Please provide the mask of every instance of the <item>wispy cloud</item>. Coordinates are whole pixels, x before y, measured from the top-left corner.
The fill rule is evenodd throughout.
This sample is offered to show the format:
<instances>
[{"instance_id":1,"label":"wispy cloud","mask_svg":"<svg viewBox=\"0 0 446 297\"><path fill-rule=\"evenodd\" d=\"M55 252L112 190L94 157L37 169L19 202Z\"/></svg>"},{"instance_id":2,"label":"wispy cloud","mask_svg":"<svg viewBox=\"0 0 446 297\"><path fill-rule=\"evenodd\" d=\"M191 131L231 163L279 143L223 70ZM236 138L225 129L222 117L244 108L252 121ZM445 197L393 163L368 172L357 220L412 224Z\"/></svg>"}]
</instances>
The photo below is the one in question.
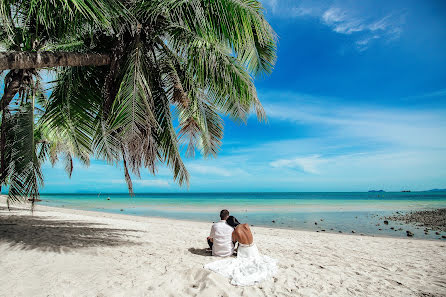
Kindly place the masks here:
<instances>
[{"instance_id":1,"label":"wispy cloud","mask_svg":"<svg viewBox=\"0 0 446 297\"><path fill-rule=\"evenodd\" d=\"M385 11L385 8L379 12L366 10L360 5L354 3L341 1L325 1L303 0L298 2L292 1L266 1L265 5L272 8L271 11L273 15L285 18L296 17L303 18L307 17L319 19L321 23L329 27L336 33L346 35L352 35L355 40L354 45L360 51L366 50L371 42L378 39L382 39L387 41L391 41L399 38L402 32L406 14L404 10L398 11Z\"/></svg>"},{"instance_id":2,"label":"wispy cloud","mask_svg":"<svg viewBox=\"0 0 446 297\"><path fill-rule=\"evenodd\" d=\"M361 33L360 39L355 42L358 49L362 51L368 48L369 43L373 40L383 38L389 40L398 39L402 31L402 25L401 16L398 14L391 13L377 19L372 19L358 15L353 11L336 7L331 7L324 12L321 17L322 21L336 32L341 34L345 34L349 35L355 33Z\"/></svg>"},{"instance_id":3,"label":"wispy cloud","mask_svg":"<svg viewBox=\"0 0 446 297\"><path fill-rule=\"evenodd\" d=\"M446 89L441 89L435 91L429 92L422 94L411 96L404 98L405 99L410 99L408 100L415 99L420 99L438 97L438 99L445 98L446 98Z\"/></svg>"},{"instance_id":4,"label":"wispy cloud","mask_svg":"<svg viewBox=\"0 0 446 297\"><path fill-rule=\"evenodd\" d=\"M291 159L281 159L271 162L270 161L270 166L276 168L294 168L299 170L305 173L319 174L318 165L327 162L318 155L312 155L314 156L298 157Z\"/></svg>"},{"instance_id":5,"label":"wispy cloud","mask_svg":"<svg viewBox=\"0 0 446 297\"><path fill-rule=\"evenodd\" d=\"M336 98L324 98L320 101L316 98L298 94L287 93L283 95L278 92L263 95L268 98L275 98L275 102L267 99L264 106L269 117L311 127L316 135L321 131L325 131L325 137L335 137L344 139L344 143L347 138L354 139L357 143L368 142L375 144L390 145L402 147L417 147L446 148L446 110L440 109L431 110L427 109L416 110L404 108L398 108L367 106L353 106L340 103ZM277 100L283 96L291 99L287 103Z\"/></svg>"},{"instance_id":6,"label":"wispy cloud","mask_svg":"<svg viewBox=\"0 0 446 297\"><path fill-rule=\"evenodd\" d=\"M237 165L237 157L226 158L224 157L220 157L216 159L211 160L190 162L186 164L189 171L192 175L201 175L222 177L243 176L250 175L246 172Z\"/></svg>"},{"instance_id":7,"label":"wispy cloud","mask_svg":"<svg viewBox=\"0 0 446 297\"><path fill-rule=\"evenodd\" d=\"M233 172L223 168L213 166L197 164L190 164L189 163L188 168L190 172L198 174L213 175L228 177L233 175Z\"/></svg>"},{"instance_id":8,"label":"wispy cloud","mask_svg":"<svg viewBox=\"0 0 446 297\"><path fill-rule=\"evenodd\" d=\"M332 28L335 32L343 34L350 34L354 32L359 32L365 30L366 27L364 23L361 19L349 16L347 11L337 8L332 7L325 11L321 17L324 23Z\"/></svg>"}]
</instances>

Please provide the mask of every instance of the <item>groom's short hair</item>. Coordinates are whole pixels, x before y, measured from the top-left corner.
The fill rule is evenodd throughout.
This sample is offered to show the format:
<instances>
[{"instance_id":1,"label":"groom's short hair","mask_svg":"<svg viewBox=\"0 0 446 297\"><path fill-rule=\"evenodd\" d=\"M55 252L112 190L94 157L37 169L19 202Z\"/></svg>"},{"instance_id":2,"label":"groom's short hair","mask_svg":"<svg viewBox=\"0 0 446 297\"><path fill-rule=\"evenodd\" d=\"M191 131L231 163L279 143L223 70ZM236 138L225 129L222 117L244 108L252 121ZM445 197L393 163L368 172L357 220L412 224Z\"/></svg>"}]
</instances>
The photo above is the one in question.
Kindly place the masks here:
<instances>
[{"instance_id":1,"label":"groom's short hair","mask_svg":"<svg viewBox=\"0 0 446 297\"><path fill-rule=\"evenodd\" d=\"M222 210L221 210L220 214L220 218L223 220L227 219L229 215L229 211L225 209L224 209Z\"/></svg>"}]
</instances>

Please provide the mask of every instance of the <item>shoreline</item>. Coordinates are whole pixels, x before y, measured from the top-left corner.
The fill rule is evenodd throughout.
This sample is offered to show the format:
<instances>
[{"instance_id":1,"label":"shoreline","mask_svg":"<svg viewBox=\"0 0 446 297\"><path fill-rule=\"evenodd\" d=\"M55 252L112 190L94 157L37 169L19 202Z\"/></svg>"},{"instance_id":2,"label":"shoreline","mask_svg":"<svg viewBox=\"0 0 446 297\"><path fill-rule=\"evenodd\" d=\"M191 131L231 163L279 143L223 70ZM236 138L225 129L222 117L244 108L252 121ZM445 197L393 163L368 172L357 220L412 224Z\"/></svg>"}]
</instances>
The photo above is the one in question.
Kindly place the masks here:
<instances>
[{"instance_id":1,"label":"shoreline","mask_svg":"<svg viewBox=\"0 0 446 297\"><path fill-rule=\"evenodd\" d=\"M440 241L418 240L403 238L375 237L293 230L255 226L251 228L260 252L278 260L278 273L271 279L250 287L233 287L226 278L203 268L205 264L218 260L208 252L205 240L210 228L210 223L117 214L41 206L37 205L33 215L26 209L15 208L12 212L6 211L4 203L0 201L0 272L3 276L3 284L0 288L0 296L216 296L319 296L324 295L347 296L441 296L446 294L446 281L443 264L446 260L446 244Z\"/></svg>"},{"instance_id":2,"label":"shoreline","mask_svg":"<svg viewBox=\"0 0 446 297\"><path fill-rule=\"evenodd\" d=\"M375 232L371 232L359 231L353 227L348 230L339 230L329 224L327 226L322 218L313 218L319 224L315 227L310 219L307 226L290 226L285 224L276 218L276 222L272 224L265 223L249 224L252 226L269 229L290 230L331 234L346 235L363 236L389 238L410 238L418 240L440 241L444 241L446 234L444 230L438 230L441 234L435 235L437 230L433 229L431 233L421 232L421 227L414 222L410 222L408 225L400 227L398 220L394 220L390 219L394 213L399 214L408 213L411 211L401 210L384 216L380 215L371 214L371 217L376 216L379 220L376 225ZM129 220L134 220L131 218L154 218L162 220L174 220L191 223L201 223L210 224L213 222L208 220L168 217L161 215L132 214L127 212L133 208L125 208L123 212L108 211L104 207L104 211L96 210L90 210L59 206L51 206L43 205L39 203L34 204L36 208L46 209L53 209L56 211L71 210L75 211L91 213L92 215L101 216L100 214L104 214L120 216L127 216ZM386 226L390 234L379 232ZM25 207L28 202L23 204L18 204L12 207ZM407 236L407 231L414 232L416 236ZM384 225L384 220L389 220L392 224L388 225ZM392 235L391 229L396 232L400 231L397 235ZM6 195L0 195L1 199L6 199ZM424 237L428 234L432 235L432 237ZM373 213L378 211L369 211ZM368 210L363 212L369 212Z\"/></svg>"},{"instance_id":3,"label":"shoreline","mask_svg":"<svg viewBox=\"0 0 446 297\"><path fill-rule=\"evenodd\" d=\"M144 218L151 219L165 220L166 222L175 221L186 223L205 224L210 226L215 222L210 221L186 219L174 218L168 218L160 216L150 216L121 213L109 212L104 211L104 212L93 210L84 210L80 209L39 205L39 208L56 211L60 211L64 213L71 213L71 211L79 212L80 215L90 215L96 217L105 217L100 214L106 214L111 217L124 218L131 221L135 221L134 218L141 218L144 222ZM284 226L278 224L269 226L269 225L260 225L251 225L249 226L262 229L275 230L273 229L284 230L313 233L319 233L340 235L361 236L384 238L420 240L431 241L438 241L438 239L442 240L442 238L426 238L414 237L392 236L384 234L370 234L341 232L334 230L330 230L323 229L324 231L320 230L302 229ZM388 217L381 217L382 220L392 220ZM419 227L417 225L413 224L413 228ZM60 210L68 210L65 212ZM437 229L430 229L434 231Z\"/></svg>"}]
</instances>

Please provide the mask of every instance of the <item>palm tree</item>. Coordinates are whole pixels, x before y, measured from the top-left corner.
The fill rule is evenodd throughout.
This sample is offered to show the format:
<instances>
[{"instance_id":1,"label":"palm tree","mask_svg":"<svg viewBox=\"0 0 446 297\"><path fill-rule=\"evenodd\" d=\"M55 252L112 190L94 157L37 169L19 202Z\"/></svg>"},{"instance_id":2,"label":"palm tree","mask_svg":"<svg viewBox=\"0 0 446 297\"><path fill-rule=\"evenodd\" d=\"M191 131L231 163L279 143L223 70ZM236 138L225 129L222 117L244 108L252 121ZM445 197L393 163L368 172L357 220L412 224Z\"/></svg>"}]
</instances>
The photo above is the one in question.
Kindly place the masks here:
<instances>
[{"instance_id":1,"label":"palm tree","mask_svg":"<svg viewBox=\"0 0 446 297\"><path fill-rule=\"evenodd\" d=\"M222 114L237 122L246 122L251 111L255 110L259 120L265 120L265 114L257 96L253 81L255 77L272 72L276 57L276 35L264 17L262 5L256 0L154 0L150 1L122 1L118 9L105 8L103 15L110 16L99 23L85 12L78 13L86 24L78 24L76 31L63 35L68 42L63 53L57 51L61 44L60 38L47 47L55 46L56 50L45 54L54 58L54 65L49 57L43 67L54 67L56 75L51 94L44 106L45 111L37 123L48 139L56 135L69 144L71 155L86 160L91 154L114 165L123 161L124 171L130 194L133 194L130 170L138 176L143 166L155 175L160 162L166 164L172 169L173 177L180 185L188 184L189 176L181 157L181 145L186 146L186 156L192 156L198 148L204 157L217 156L223 135ZM71 54L77 54L82 63L69 64ZM26 53L36 69L42 64L33 64L32 59L43 53ZM61 54L67 57L61 65L56 63ZM93 0L84 0L80 2L100 3ZM26 65L24 60L14 66ZM29 0L20 2L42 2ZM90 61L86 55L93 57Z\"/></svg>"},{"instance_id":2,"label":"palm tree","mask_svg":"<svg viewBox=\"0 0 446 297\"><path fill-rule=\"evenodd\" d=\"M46 104L43 86L36 65L28 63L27 56L32 55L51 46L70 47L70 41L77 32L79 26L106 29L112 27L108 19L111 15L118 16L120 7L118 2L111 2L114 0L101 1L102 3L79 0L65 1L21 1L1 0L0 5L1 46L8 51L1 54L0 59L2 66L7 65L0 70L11 69L4 78L4 90L0 103L1 120L0 135L0 189L3 184L9 184L9 200L17 201L24 197L30 197L33 202L38 196L38 190L43 181L40 165L50 155L52 160L57 160L57 153L61 153L61 148L69 148L70 144L66 142L61 142L59 138L54 138L49 146L48 140L43 133L44 129L37 123L43 112ZM39 57L40 63L48 61L44 51ZM71 156L68 151L64 151L65 159L69 160ZM63 60L59 55L58 62L63 64ZM91 58L91 54L86 57Z\"/></svg>"}]
</instances>

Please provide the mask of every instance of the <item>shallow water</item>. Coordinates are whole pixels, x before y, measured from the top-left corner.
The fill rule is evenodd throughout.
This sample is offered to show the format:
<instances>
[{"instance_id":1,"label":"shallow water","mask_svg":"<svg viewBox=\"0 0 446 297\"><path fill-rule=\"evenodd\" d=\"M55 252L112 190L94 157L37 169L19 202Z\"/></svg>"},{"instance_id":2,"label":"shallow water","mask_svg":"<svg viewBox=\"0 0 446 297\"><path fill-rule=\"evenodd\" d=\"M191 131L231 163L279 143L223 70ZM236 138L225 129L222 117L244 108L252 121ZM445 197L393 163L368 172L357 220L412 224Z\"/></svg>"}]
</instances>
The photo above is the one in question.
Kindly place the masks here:
<instances>
[{"instance_id":1,"label":"shallow water","mask_svg":"<svg viewBox=\"0 0 446 297\"><path fill-rule=\"evenodd\" d=\"M412 230L415 238L436 239L446 234L444 231L440 236L431 231L426 235L421 227L394 222L384 225L382 217L400 211L441 208L446 207L446 192L405 192L352 193L200 193L138 194L132 198L125 194L48 194L41 197L43 205L88 210L143 216L150 216L212 222L218 220L219 211L223 208L227 209L242 222L247 222L252 225L267 226L326 232L337 232L350 233L354 231L359 234L406 237L406 230Z\"/></svg>"}]
</instances>

